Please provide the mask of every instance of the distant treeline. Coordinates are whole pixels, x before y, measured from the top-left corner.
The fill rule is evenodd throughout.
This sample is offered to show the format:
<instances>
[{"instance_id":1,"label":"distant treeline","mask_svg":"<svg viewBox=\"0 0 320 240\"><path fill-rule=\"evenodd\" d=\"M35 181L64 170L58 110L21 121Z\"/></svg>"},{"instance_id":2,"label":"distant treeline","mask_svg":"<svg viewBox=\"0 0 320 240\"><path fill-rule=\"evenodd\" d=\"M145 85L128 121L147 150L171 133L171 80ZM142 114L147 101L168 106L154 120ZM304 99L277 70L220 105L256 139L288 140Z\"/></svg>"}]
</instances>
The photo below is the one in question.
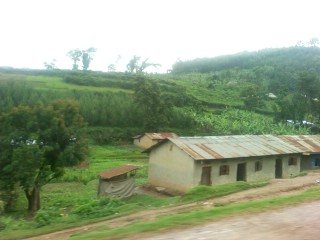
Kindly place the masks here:
<instances>
[{"instance_id":1,"label":"distant treeline","mask_svg":"<svg viewBox=\"0 0 320 240\"><path fill-rule=\"evenodd\" d=\"M282 69L286 71L301 72L311 71L320 73L320 60L319 56L320 52L320 48L316 47L303 47L297 46L293 47L276 49L266 49L255 52L244 52L232 55L221 56L212 58L203 58L186 61L179 61L174 64L172 70L173 73L185 73L196 72L205 73L237 68L242 69L253 69L257 67L261 67L268 66L277 69Z\"/></svg>"}]
</instances>

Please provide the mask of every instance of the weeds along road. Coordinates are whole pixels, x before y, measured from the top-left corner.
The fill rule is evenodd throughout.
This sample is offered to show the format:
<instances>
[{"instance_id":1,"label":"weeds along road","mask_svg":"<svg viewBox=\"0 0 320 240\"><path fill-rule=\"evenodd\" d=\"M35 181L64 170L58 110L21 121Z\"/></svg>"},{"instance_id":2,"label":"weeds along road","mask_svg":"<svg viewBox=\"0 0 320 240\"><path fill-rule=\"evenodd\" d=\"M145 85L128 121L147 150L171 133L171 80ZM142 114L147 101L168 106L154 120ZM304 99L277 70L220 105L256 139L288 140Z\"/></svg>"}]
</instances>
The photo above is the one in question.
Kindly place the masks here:
<instances>
[{"instance_id":1,"label":"weeds along road","mask_svg":"<svg viewBox=\"0 0 320 240\"><path fill-rule=\"evenodd\" d=\"M260 188L256 188L247 190L226 196L189 204L178 206L143 211L105 221L74 228L64 230L31 238L27 238L30 240L55 239L63 240L74 234L85 231L89 231L99 226L108 225L109 229L121 228L134 222L145 221L150 221L160 216L177 214L180 211L184 211L190 209L200 209L211 208L216 204L225 204L237 203L273 197L293 195L302 192L306 189L316 185L316 180L320 178L320 172L312 172L305 176L288 179L273 179L269 185ZM320 217L319 217L317 222L319 223ZM256 227L252 224L252 228ZM141 237L134 239L142 239ZM262 238L266 240L270 238Z\"/></svg>"}]
</instances>

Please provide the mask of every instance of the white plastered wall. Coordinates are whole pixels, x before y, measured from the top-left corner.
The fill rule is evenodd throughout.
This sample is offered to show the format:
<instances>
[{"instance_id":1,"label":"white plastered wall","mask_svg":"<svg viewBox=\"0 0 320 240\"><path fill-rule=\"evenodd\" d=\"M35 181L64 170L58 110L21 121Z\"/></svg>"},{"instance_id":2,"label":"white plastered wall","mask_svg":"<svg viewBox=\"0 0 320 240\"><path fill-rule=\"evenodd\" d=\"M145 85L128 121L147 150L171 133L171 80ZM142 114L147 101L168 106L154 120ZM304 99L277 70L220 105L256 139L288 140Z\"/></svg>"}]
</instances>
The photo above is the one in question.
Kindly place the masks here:
<instances>
[{"instance_id":1,"label":"white plastered wall","mask_svg":"<svg viewBox=\"0 0 320 240\"><path fill-rule=\"evenodd\" d=\"M190 157L183 151L175 145L169 141L161 145L151 151L149 159L148 182L153 185L167 188L179 191L185 191L195 186L193 177L194 167L194 160Z\"/></svg>"}]
</instances>

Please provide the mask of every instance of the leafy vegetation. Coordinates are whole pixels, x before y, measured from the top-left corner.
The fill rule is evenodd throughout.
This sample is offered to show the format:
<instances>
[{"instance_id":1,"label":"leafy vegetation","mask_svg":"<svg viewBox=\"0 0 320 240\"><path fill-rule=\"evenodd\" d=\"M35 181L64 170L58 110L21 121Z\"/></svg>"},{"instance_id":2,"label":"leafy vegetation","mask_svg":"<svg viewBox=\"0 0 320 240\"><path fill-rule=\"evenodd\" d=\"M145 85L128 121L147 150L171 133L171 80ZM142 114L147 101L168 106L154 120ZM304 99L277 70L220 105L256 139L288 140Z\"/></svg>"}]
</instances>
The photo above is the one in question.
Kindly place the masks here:
<instances>
[{"instance_id":1,"label":"leafy vegetation","mask_svg":"<svg viewBox=\"0 0 320 240\"><path fill-rule=\"evenodd\" d=\"M63 174L64 167L77 165L84 160L87 150L87 145L81 129L84 125L83 119L79 113L79 108L75 102L67 101L56 101L47 106L40 105L36 105L32 107L25 107L21 106L13 109L7 114L3 114L0 118L0 145L1 149L0 156L0 190L5 191L7 197L6 206L9 210L14 205L14 201L11 195L15 192L18 184L23 189L28 200L28 210L34 213L35 211L40 209L40 191L42 187L53 179L57 178Z\"/></svg>"}]
</instances>

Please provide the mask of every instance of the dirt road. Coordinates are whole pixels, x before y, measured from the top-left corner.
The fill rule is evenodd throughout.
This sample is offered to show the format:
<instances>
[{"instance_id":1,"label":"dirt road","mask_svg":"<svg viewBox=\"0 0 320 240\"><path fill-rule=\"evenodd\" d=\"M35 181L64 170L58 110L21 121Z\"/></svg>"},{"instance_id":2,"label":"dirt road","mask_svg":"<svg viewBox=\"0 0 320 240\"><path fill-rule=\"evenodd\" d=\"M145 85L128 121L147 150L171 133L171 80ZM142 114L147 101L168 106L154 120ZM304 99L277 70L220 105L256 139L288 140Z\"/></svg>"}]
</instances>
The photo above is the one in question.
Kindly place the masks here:
<instances>
[{"instance_id":1,"label":"dirt road","mask_svg":"<svg viewBox=\"0 0 320 240\"><path fill-rule=\"evenodd\" d=\"M270 182L272 183L262 188L251 189L230 195L196 203L188 204L180 206L163 208L152 210L148 210L117 218L84 226L74 228L39 236L38 237L28 238L29 240L56 239L63 240L76 233L90 230L102 225L108 225L109 228L119 228L133 222L142 221L150 221L160 216L172 214L189 209L197 209L210 208L216 204L229 204L237 202L242 202L279 196L293 195L302 192L309 187L317 185L316 180L320 178L320 173L314 173L310 173L306 176L288 179L275 179Z\"/></svg>"},{"instance_id":2,"label":"dirt road","mask_svg":"<svg viewBox=\"0 0 320 240\"><path fill-rule=\"evenodd\" d=\"M140 236L137 238L129 238L132 240L136 239L155 240L193 240L197 239L206 240L212 239L217 240L237 240L241 239L252 240L270 239L275 240L316 240L320 239L320 201L304 204L293 207L286 208L274 211L270 211L257 214L244 215L228 218L211 223L186 229L174 230L160 235L146 236Z\"/></svg>"}]
</instances>

